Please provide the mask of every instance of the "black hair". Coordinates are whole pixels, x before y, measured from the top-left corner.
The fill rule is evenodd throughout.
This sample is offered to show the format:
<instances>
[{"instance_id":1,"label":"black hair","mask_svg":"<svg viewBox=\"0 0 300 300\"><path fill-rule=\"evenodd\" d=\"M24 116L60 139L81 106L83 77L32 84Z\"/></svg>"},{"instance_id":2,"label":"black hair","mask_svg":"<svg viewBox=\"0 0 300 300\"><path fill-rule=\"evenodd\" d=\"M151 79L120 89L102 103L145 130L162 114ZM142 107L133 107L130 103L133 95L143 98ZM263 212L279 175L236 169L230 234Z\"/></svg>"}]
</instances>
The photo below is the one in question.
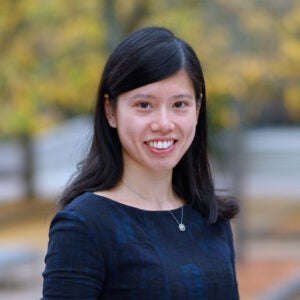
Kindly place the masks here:
<instances>
[{"instance_id":1,"label":"black hair","mask_svg":"<svg viewBox=\"0 0 300 300\"><path fill-rule=\"evenodd\" d=\"M182 69L186 71L194 86L196 101L202 101L194 139L188 150L174 169L172 178L173 188L176 194L202 213L210 223L216 222L218 217L228 219L234 217L238 212L238 205L234 198L221 198L216 195L209 165L207 150L207 128L205 83L200 63L193 49L183 40L177 37L167 29L159 27L147 27L135 31L119 44L107 60L98 89L97 102L94 117L94 130L92 142L87 157L79 164L77 174L64 191L60 199L60 206L63 207L72 201L77 196L87 191L93 192L113 188L120 180L123 173L123 161L121 144L116 129L110 126L105 116L104 103L105 94L109 96L109 100L114 105L120 94L151 83L167 78Z\"/></svg>"}]
</instances>

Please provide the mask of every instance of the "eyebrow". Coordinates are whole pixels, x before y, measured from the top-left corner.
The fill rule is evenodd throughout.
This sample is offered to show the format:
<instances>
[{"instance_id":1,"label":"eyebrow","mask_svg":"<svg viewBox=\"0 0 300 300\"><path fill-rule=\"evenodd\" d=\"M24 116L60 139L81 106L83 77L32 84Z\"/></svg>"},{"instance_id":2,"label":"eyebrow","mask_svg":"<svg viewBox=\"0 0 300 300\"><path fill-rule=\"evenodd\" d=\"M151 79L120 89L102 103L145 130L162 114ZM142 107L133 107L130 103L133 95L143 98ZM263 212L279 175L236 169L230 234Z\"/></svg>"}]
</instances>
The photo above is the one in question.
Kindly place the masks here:
<instances>
[{"instance_id":1,"label":"eyebrow","mask_svg":"<svg viewBox=\"0 0 300 300\"><path fill-rule=\"evenodd\" d=\"M139 94L136 94L129 98L134 99L141 99L139 98L146 99L154 99L155 97L149 94L141 93L137 93ZM192 100L196 98L189 94L187 94L183 93L185 94L180 94L169 97L172 98L179 99L186 98L190 99Z\"/></svg>"},{"instance_id":2,"label":"eyebrow","mask_svg":"<svg viewBox=\"0 0 300 300\"><path fill-rule=\"evenodd\" d=\"M188 98L193 100L195 97L191 96L193 95L187 94L178 94L180 95L176 95L170 98L182 99L180 98Z\"/></svg>"},{"instance_id":3,"label":"eyebrow","mask_svg":"<svg viewBox=\"0 0 300 300\"><path fill-rule=\"evenodd\" d=\"M132 99L137 99L142 98L147 99L151 99L155 98L155 97L148 94L141 93L137 93L139 94L136 94L130 97Z\"/></svg>"}]
</instances>

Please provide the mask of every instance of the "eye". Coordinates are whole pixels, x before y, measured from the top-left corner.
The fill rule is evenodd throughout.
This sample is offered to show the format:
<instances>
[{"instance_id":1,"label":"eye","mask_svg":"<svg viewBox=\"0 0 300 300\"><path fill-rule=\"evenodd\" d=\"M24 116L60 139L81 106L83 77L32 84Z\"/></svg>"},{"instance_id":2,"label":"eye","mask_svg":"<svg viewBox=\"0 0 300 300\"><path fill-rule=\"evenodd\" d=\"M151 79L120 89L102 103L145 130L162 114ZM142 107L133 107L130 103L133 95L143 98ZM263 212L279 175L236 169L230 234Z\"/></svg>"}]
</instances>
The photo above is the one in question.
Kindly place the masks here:
<instances>
[{"instance_id":1,"label":"eye","mask_svg":"<svg viewBox=\"0 0 300 300\"><path fill-rule=\"evenodd\" d=\"M183 101L178 101L174 103L173 106L174 108L183 109L181 108L186 108L187 106L187 104Z\"/></svg>"},{"instance_id":2,"label":"eye","mask_svg":"<svg viewBox=\"0 0 300 300\"><path fill-rule=\"evenodd\" d=\"M143 109L150 109L152 107L150 103L148 102L141 102L137 104L137 107Z\"/></svg>"}]
</instances>

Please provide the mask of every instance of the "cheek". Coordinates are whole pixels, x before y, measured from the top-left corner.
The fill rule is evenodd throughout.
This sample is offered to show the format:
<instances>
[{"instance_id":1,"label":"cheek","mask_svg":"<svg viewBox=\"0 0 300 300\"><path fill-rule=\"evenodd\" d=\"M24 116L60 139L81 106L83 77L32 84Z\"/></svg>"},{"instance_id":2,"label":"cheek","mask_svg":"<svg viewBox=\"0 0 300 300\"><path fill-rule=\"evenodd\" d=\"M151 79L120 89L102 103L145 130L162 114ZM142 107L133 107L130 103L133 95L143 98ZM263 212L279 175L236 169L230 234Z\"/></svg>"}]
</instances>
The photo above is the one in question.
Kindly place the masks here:
<instances>
[{"instance_id":1,"label":"cheek","mask_svg":"<svg viewBox=\"0 0 300 300\"><path fill-rule=\"evenodd\" d=\"M117 129L120 140L122 144L122 145L131 143L134 141L139 139L141 134L141 131L142 125L133 118L129 118L123 117L122 119L118 120Z\"/></svg>"},{"instance_id":2,"label":"cheek","mask_svg":"<svg viewBox=\"0 0 300 300\"><path fill-rule=\"evenodd\" d=\"M196 130L196 126L192 126L190 129L190 136L189 134L190 138L190 143L192 143L193 139L194 139Z\"/></svg>"},{"instance_id":3,"label":"cheek","mask_svg":"<svg viewBox=\"0 0 300 300\"><path fill-rule=\"evenodd\" d=\"M197 121L196 118L194 122L190 122L186 124L185 131L185 133L187 137L187 143L190 144L191 144L195 136L196 131L196 127L197 123L195 122Z\"/></svg>"}]
</instances>

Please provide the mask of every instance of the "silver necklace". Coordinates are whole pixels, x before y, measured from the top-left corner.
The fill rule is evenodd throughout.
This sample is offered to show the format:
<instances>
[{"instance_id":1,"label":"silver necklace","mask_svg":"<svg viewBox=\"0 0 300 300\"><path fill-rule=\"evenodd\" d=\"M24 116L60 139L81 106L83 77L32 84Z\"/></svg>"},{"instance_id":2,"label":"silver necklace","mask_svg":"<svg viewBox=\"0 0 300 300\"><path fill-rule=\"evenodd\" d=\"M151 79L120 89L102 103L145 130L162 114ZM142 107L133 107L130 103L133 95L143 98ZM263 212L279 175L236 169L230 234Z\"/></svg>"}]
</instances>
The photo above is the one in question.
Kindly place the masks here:
<instances>
[{"instance_id":1,"label":"silver necklace","mask_svg":"<svg viewBox=\"0 0 300 300\"><path fill-rule=\"evenodd\" d=\"M185 232L186 228L184 224L183 225L183 221L184 209L182 205L181 210L181 216L180 223L178 220L171 210L168 210L168 211L171 215L178 225L179 230L183 232L184 230ZM121 180L124 185L132 192L138 196L145 201L149 202L142 194L137 191L136 191L126 183L122 180Z\"/></svg>"},{"instance_id":2,"label":"silver necklace","mask_svg":"<svg viewBox=\"0 0 300 300\"><path fill-rule=\"evenodd\" d=\"M175 220L178 225L179 230L181 231L185 231L186 229L184 224L183 223L183 205L181 208L181 218L180 223L178 220L175 216L171 210L169 210L169 211L173 218Z\"/></svg>"}]
</instances>

